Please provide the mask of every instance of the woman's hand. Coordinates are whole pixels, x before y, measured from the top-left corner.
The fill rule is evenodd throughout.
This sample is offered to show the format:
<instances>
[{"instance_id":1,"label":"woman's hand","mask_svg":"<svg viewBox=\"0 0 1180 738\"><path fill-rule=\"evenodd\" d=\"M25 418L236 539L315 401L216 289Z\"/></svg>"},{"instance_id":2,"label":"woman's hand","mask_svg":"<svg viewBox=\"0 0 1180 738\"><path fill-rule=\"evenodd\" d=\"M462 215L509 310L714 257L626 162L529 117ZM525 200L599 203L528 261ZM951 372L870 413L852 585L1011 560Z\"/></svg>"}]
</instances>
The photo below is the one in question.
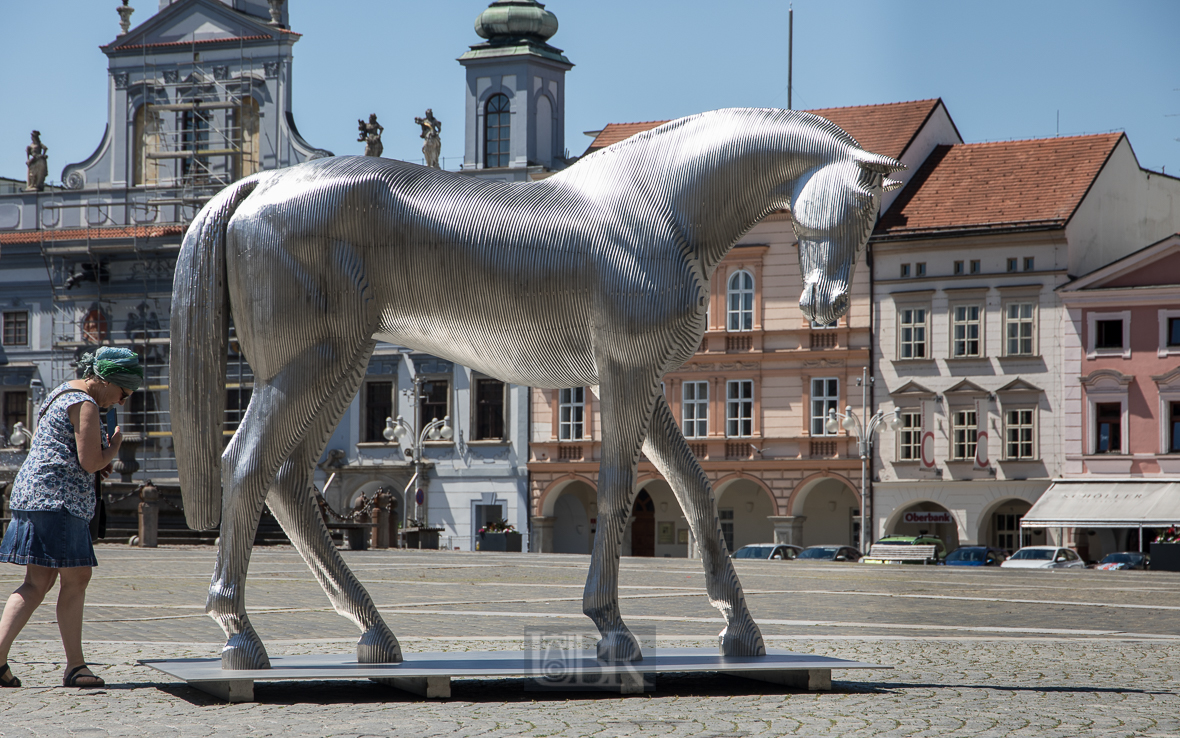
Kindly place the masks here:
<instances>
[{"instance_id":1,"label":"woman's hand","mask_svg":"<svg viewBox=\"0 0 1180 738\"><path fill-rule=\"evenodd\" d=\"M101 437L102 420L99 409L94 403L81 402L69 407L68 412L71 421L74 425L79 464L87 473L97 473L112 462L117 455L122 439L121 427L117 427L111 435L108 447L102 448Z\"/></svg>"},{"instance_id":2,"label":"woman's hand","mask_svg":"<svg viewBox=\"0 0 1180 738\"><path fill-rule=\"evenodd\" d=\"M108 463L107 465L97 472L104 480L109 477L113 470L113 463Z\"/></svg>"}]
</instances>

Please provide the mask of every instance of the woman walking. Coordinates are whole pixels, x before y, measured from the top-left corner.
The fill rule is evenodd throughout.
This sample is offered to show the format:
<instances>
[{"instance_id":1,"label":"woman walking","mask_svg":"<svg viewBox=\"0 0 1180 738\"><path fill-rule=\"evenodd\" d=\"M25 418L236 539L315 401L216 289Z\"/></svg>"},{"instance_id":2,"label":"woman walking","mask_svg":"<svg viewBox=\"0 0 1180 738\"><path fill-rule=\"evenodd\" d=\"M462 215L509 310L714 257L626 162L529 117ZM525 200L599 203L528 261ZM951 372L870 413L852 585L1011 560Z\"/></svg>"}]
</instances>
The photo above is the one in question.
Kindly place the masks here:
<instances>
[{"instance_id":1,"label":"woman walking","mask_svg":"<svg viewBox=\"0 0 1180 738\"><path fill-rule=\"evenodd\" d=\"M75 687L101 687L105 682L90 671L84 659L81 638L85 593L96 561L88 524L96 510L95 474L108 475L123 438L120 427L107 438L99 410L122 404L142 383L143 373L136 354L123 348L103 347L79 360L83 378L69 381L52 391L41 407L40 418L27 458L15 478L10 504L12 520L0 545L0 561L26 566L25 582L9 597L0 620L0 687L22 686L8 665L8 654L15 639L60 575L61 585L57 603L57 620L67 659L63 685Z\"/></svg>"}]
</instances>

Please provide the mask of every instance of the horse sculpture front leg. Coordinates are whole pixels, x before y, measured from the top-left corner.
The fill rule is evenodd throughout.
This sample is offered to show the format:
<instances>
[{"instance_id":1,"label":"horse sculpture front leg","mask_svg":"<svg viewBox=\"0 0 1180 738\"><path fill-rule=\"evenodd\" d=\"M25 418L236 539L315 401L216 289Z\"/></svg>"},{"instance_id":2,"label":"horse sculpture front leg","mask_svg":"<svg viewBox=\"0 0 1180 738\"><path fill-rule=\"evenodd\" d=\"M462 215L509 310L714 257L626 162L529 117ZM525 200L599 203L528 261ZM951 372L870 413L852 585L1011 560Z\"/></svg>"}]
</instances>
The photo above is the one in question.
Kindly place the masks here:
<instances>
[{"instance_id":1,"label":"horse sculpture front leg","mask_svg":"<svg viewBox=\"0 0 1180 738\"><path fill-rule=\"evenodd\" d=\"M722 612L727 625L718 636L721 655L736 656L765 656L765 645L760 631L747 607L741 585L722 537L711 485L684 438L664 397L660 394L657 398L649 431L643 449L669 483L687 517L694 536L699 545L706 576L706 587L712 605Z\"/></svg>"},{"instance_id":2,"label":"horse sculpture front leg","mask_svg":"<svg viewBox=\"0 0 1180 738\"><path fill-rule=\"evenodd\" d=\"M603 427L602 457L598 485L598 524L583 600L583 611L596 625L601 635L597 648L598 659L610 661L634 661L642 659L642 651L637 640L622 620L618 598L618 575L623 533L632 510L638 455L650 419L651 407L658 389L658 378L630 376L626 368L614 366L602 370L601 415Z\"/></svg>"}]
</instances>

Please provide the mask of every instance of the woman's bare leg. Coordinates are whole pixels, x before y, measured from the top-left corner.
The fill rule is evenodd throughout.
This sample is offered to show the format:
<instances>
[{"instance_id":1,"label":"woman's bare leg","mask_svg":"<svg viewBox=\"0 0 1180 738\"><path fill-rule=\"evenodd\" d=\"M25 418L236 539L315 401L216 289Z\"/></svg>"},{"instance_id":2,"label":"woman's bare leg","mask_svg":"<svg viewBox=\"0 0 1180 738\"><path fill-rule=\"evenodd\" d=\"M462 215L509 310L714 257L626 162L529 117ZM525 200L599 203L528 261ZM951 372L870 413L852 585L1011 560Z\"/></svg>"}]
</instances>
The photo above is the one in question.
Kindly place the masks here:
<instances>
[{"instance_id":1,"label":"woman's bare leg","mask_svg":"<svg viewBox=\"0 0 1180 738\"><path fill-rule=\"evenodd\" d=\"M61 584L57 604L57 619L67 661L66 672L85 663L82 646L82 632L84 605L86 590L92 575L92 567L71 567L60 569Z\"/></svg>"},{"instance_id":2,"label":"woman's bare leg","mask_svg":"<svg viewBox=\"0 0 1180 738\"><path fill-rule=\"evenodd\" d=\"M25 582L9 597L0 620L0 666L7 662L11 646L36 609L57 580L57 569L29 564L26 568Z\"/></svg>"}]
</instances>

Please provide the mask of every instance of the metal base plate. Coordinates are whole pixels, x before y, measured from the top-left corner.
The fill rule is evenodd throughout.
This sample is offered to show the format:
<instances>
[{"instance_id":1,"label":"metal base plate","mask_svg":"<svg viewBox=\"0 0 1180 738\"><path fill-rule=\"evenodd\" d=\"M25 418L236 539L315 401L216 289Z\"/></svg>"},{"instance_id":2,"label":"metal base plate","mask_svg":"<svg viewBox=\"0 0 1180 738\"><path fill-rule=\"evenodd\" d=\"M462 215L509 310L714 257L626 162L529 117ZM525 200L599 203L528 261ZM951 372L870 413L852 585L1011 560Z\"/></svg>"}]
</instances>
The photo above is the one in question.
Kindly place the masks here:
<instances>
[{"instance_id":1,"label":"metal base plate","mask_svg":"<svg viewBox=\"0 0 1180 738\"><path fill-rule=\"evenodd\" d=\"M891 667L768 648L766 657L724 657L711 648L648 648L640 662L599 662L593 650L573 650L407 653L402 663L359 664L352 655L272 656L270 670L222 670L220 659L141 660L140 663L187 682L191 686L231 702L253 701L253 681L369 679L429 698L449 698L451 678L494 677L525 677L534 679L538 689L604 689L636 694L650 688L649 675L672 672L718 672L810 690L831 689L832 669L883 669Z\"/></svg>"}]
</instances>

